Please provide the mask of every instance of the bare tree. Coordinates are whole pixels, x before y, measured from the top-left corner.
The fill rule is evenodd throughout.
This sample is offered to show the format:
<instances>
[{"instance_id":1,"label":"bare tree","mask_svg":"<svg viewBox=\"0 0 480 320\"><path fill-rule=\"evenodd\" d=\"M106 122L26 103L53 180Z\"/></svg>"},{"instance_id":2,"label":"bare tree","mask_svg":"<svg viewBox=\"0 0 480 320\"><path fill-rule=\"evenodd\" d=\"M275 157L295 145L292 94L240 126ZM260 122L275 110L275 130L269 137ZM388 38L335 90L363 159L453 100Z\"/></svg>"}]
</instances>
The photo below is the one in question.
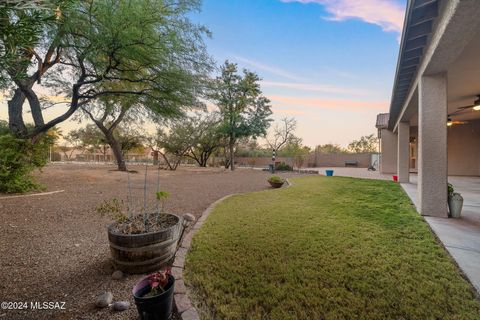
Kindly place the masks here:
<instances>
[{"instance_id":1,"label":"bare tree","mask_svg":"<svg viewBox=\"0 0 480 320\"><path fill-rule=\"evenodd\" d=\"M278 123L274 126L273 131L271 135L266 137L267 144L272 151L272 161L275 166L275 159L276 153L280 151L286 144L294 138L293 134L296 129L297 123L296 119L292 118L287 118L285 117Z\"/></svg>"}]
</instances>

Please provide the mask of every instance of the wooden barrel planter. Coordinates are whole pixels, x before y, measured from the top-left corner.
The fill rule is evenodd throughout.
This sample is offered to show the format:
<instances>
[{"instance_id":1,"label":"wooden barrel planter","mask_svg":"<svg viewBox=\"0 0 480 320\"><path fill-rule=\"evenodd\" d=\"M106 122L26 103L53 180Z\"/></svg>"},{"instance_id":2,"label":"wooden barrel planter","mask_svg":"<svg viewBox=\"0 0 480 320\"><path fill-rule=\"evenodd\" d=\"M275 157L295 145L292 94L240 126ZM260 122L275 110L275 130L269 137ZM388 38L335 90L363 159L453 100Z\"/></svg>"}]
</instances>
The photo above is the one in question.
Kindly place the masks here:
<instances>
[{"instance_id":1,"label":"wooden barrel planter","mask_svg":"<svg viewBox=\"0 0 480 320\"><path fill-rule=\"evenodd\" d=\"M114 232L116 223L112 224L108 227L108 235L112 257L116 268L124 272L134 274L146 273L161 269L174 256L182 225L182 219L175 215L171 215L176 218L177 222L175 225L159 231L140 234L126 234Z\"/></svg>"}]
</instances>

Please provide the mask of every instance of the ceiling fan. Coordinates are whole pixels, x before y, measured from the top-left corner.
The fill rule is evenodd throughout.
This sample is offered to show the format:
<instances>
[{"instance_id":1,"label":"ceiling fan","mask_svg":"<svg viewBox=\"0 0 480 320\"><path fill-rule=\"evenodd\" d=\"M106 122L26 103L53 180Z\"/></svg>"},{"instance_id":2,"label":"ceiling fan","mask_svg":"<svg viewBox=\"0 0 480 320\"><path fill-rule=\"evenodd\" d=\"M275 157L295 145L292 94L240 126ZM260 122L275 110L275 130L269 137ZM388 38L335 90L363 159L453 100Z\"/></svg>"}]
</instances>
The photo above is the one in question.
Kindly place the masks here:
<instances>
[{"instance_id":1,"label":"ceiling fan","mask_svg":"<svg viewBox=\"0 0 480 320\"><path fill-rule=\"evenodd\" d=\"M476 95L477 99L475 100L473 105L466 106L462 107L459 107L458 110L463 110L471 108L472 109L476 111L480 111L480 95Z\"/></svg>"},{"instance_id":2,"label":"ceiling fan","mask_svg":"<svg viewBox=\"0 0 480 320\"><path fill-rule=\"evenodd\" d=\"M480 111L480 95L477 95L477 99L474 101L472 105L467 106L458 108L458 110L457 112L461 110L471 109L476 111Z\"/></svg>"},{"instance_id":3,"label":"ceiling fan","mask_svg":"<svg viewBox=\"0 0 480 320\"><path fill-rule=\"evenodd\" d=\"M480 95L477 95L473 105L471 105L460 107L454 112L448 115L447 127L448 126L461 125L469 123L467 122L469 121L453 120L452 120L451 116L463 113L462 111L469 109L471 109L475 111L480 111Z\"/></svg>"}]
</instances>

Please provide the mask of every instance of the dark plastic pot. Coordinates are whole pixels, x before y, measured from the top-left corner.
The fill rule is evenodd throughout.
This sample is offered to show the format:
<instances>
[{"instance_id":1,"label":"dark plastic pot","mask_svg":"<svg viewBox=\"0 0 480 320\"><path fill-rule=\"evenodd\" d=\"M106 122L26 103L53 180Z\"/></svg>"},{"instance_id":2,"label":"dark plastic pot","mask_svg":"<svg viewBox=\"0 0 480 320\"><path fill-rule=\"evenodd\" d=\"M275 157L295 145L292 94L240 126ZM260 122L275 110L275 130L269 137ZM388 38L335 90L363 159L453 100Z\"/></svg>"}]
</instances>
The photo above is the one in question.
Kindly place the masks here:
<instances>
[{"instance_id":1,"label":"dark plastic pot","mask_svg":"<svg viewBox=\"0 0 480 320\"><path fill-rule=\"evenodd\" d=\"M280 182L268 181L273 188L281 188L285 182L285 181Z\"/></svg>"},{"instance_id":2,"label":"dark plastic pot","mask_svg":"<svg viewBox=\"0 0 480 320\"><path fill-rule=\"evenodd\" d=\"M166 289L166 291L156 296L150 297L142 297L149 292L150 288L148 277L146 277L136 284L132 291L139 315L141 320L167 320L171 318L173 306L173 302L175 279L172 275L168 275L168 283Z\"/></svg>"}]
</instances>

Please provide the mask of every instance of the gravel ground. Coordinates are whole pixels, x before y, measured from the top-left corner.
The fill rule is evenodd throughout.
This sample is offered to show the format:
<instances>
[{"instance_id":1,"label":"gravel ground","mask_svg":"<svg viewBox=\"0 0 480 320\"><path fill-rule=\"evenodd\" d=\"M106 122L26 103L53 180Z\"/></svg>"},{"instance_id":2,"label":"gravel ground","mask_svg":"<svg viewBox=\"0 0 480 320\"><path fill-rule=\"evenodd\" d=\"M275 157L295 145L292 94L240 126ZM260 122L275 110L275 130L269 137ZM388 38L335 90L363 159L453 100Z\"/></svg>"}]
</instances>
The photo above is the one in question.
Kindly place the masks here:
<instances>
[{"instance_id":1,"label":"gravel ground","mask_svg":"<svg viewBox=\"0 0 480 320\"><path fill-rule=\"evenodd\" d=\"M65 190L65 192L42 196L22 197L8 199L0 198L0 301L28 302L28 311L0 310L0 319L137 319L137 314L131 294L131 288L142 275L130 275L119 281L112 280L111 275L114 270L111 263L106 228L112 219L96 212L95 208L103 201L115 198L126 200L128 179L126 173L115 171L114 167L103 165L54 164L47 167L38 176L38 181L47 187L46 191ZM166 205L167 211L180 214L189 213L199 216L211 203L227 194L260 190L268 188L266 180L268 173L250 169L239 169L232 173L221 169L181 168L175 172L161 171L160 177L161 189L172 193ZM115 301L128 300L131 304L130 311L114 312L107 309L97 310L94 305L95 297L105 291L112 291ZM30 310L30 301L47 302L65 302L65 310ZM138 173L129 175L132 187L142 187L144 176L144 167L137 166ZM153 172L148 178L150 188L155 185L158 176ZM138 199L140 190L134 189Z\"/></svg>"}]
</instances>

